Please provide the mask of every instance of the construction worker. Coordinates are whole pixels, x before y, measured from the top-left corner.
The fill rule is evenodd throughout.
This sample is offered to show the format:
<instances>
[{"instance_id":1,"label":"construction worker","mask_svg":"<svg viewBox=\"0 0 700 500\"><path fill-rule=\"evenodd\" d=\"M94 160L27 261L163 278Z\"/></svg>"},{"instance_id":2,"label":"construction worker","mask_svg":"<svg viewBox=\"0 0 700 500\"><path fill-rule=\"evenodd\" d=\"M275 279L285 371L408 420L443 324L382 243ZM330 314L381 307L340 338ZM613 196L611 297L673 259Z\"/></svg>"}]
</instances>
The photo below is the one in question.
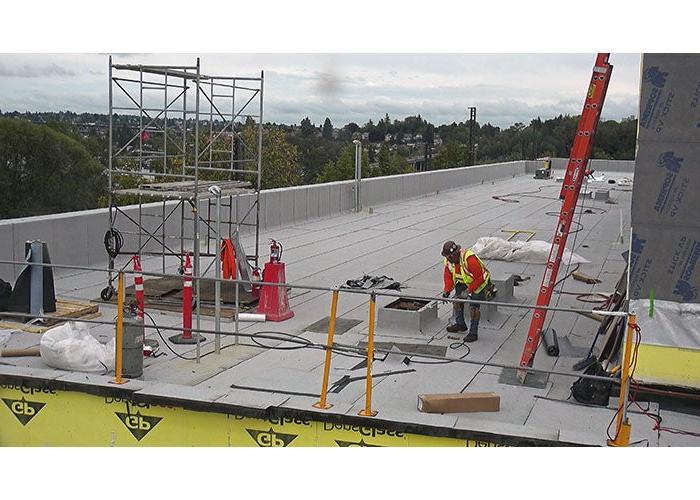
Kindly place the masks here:
<instances>
[{"instance_id":1,"label":"construction worker","mask_svg":"<svg viewBox=\"0 0 700 500\"><path fill-rule=\"evenodd\" d=\"M442 296L448 298L453 288L455 291L454 298L470 298L474 300L486 300L490 298L493 290L488 269L477 255L469 249L463 249L453 241L446 241L443 246L442 253L444 260L444 287ZM478 329L480 317L480 304L470 304L470 322L469 331L464 340L469 343L478 340ZM447 331L453 333L466 331L467 327L464 315L464 303L452 302L455 313L455 324L447 325Z\"/></svg>"}]
</instances>

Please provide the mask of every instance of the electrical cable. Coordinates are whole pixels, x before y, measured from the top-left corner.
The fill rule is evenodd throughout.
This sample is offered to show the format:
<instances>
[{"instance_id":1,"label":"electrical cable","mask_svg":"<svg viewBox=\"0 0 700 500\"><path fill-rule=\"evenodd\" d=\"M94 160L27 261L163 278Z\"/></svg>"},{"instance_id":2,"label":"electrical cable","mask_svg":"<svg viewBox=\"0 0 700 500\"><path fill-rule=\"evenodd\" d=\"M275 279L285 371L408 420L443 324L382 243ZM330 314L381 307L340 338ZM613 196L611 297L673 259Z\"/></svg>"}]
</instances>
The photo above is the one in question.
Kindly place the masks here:
<instances>
[{"instance_id":1,"label":"electrical cable","mask_svg":"<svg viewBox=\"0 0 700 500\"><path fill-rule=\"evenodd\" d=\"M122 235L120 231L115 228L111 228L105 233L103 242L106 250L108 254L112 259L116 258L119 254L123 246L124 240Z\"/></svg>"},{"instance_id":2,"label":"electrical cable","mask_svg":"<svg viewBox=\"0 0 700 500\"><path fill-rule=\"evenodd\" d=\"M509 197L516 196L544 199L554 200L558 200L559 198L548 197L540 196L536 196L536 194L541 192L543 188L550 187L559 187L556 185L543 185L535 191L531 191L511 193L500 195L495 195L491 198L501 201L511 203L519 203L519 200L514 200L508 199Z\"/></svg>"}]
</instances>

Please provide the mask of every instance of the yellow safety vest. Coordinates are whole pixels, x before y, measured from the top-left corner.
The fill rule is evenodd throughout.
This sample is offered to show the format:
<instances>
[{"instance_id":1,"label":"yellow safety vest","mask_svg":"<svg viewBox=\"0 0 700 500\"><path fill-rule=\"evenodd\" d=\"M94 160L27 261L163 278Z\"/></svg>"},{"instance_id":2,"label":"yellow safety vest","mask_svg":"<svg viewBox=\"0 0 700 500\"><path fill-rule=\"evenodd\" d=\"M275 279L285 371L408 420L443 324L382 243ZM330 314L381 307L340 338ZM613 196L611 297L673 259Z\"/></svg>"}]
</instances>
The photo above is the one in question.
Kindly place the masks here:
<instances>
[{"instance_id":1,"label":"yellow safety vest","mask_svg":"<svg viewBox=\"0 0 700 500\"><path fill-rule=\"evenodd\" d=\"M467 250L462 249L460 253L460 275L459 277L467 286L473 282L473 277L468 271L466 262L468 257L472 256L476 257L481 267L484 280L482 284L473 293L480 293L485 288L489 281L490 274L483 262L474 252L469 249ZM456 271L456 266L454 265L445 258L444 261L445 265L451 269L453 281L456 285L458 277Z\"/></svg>"}]
</instances>

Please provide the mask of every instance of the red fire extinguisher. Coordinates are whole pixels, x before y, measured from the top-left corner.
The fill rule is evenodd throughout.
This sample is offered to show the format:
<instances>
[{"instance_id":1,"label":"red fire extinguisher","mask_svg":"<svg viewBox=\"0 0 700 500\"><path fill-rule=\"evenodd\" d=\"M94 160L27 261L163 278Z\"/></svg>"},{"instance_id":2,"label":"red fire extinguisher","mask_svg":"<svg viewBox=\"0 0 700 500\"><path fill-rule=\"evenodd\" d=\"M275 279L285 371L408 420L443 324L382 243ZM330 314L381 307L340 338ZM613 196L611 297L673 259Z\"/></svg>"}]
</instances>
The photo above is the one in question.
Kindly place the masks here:
<instances>
[{"instance_id":1,"label":"red fire extinguisher","mask_svg":"<svg viewBox=\"0 0 700 500\"><path fill-rule=\"evenodd\" d=\"M280 263L283 249L282 244L271 238L270 255L270 261L271 263L275 262Z\"/></svg>"}]
</instances>

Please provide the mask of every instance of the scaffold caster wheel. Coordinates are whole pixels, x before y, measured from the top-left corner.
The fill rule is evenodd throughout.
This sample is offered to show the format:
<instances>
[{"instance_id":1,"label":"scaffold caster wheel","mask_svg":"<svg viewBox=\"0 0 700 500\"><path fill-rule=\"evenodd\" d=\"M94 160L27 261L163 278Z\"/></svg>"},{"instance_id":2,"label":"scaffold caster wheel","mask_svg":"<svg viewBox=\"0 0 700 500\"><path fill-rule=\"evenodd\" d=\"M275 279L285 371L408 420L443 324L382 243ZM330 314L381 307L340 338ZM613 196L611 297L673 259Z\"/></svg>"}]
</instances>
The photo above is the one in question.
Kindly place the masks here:
<instances>
[{"instance_id":1,"label":"scaffold caster wheel","mask_svg":"<svg viewBox=\"0 0 700 500\"><path fill-rule=\"evenodd\" d=\"M100 295L103 301L107 302L108 301L112 298L115 292L115 290L113 286L112 285L108 285L101 291Z\"/></svg>"}]
</instances>

